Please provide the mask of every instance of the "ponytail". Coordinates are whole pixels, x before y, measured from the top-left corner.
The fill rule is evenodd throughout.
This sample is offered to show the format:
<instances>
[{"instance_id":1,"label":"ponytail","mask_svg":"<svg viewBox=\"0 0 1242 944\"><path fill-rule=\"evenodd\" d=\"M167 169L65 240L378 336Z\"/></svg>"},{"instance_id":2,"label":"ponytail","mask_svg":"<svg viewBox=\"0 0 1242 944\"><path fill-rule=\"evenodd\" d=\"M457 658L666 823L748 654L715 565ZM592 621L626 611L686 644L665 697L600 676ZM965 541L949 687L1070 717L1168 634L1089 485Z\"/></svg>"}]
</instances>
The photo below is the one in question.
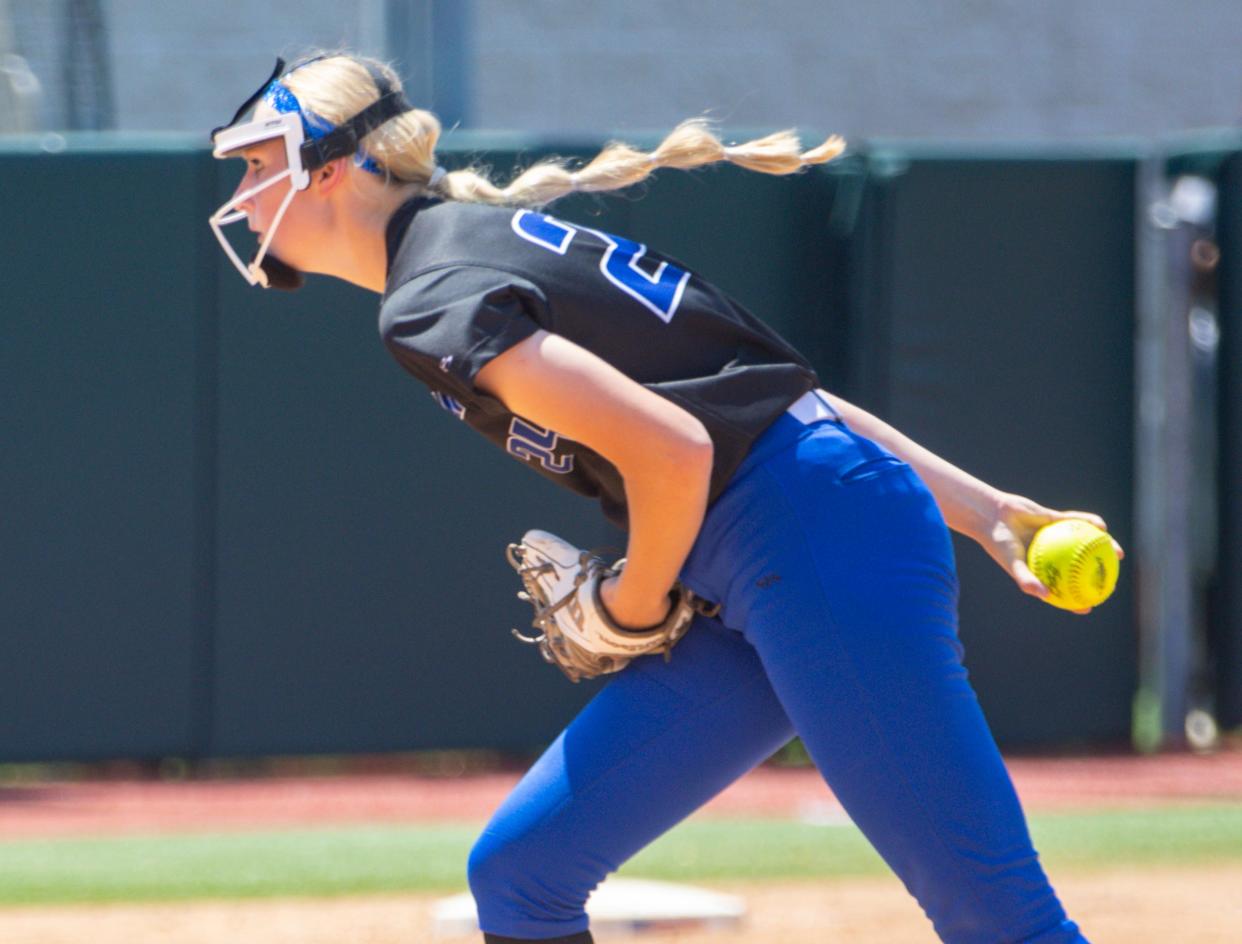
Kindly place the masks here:
<instances>
[{"instance_id":1,"label":"ponytail","mask_svg":"<svg viewBox=\"0 0 1242 944\"><path fill-rule=\"evenodd\" d=\"M834 159L846 149L844 140L834 134L816 148L804 151L795 132L783 131L737 145L723 145L705 118L684 120L650 153L621 142L610 143L585 165L575 168L561 158L537 162L502 188L491 181L480 167L439 173L434 152L442 128L434 113L414 108L394 117L365 137L360 147L394 182L418 184L422 189L456 201L530 207L540 207L572 192L600 193L626 188L645 180L658 168L688 170L724 161L759 173L785 175ZM379 93L368 70L357 57L337 55L314 61L286 75L282 82L292 90L304 107L336 125L344 122L377 99ZM395 89L400 87L399 79L388 66L365 59L387 77Z\"/></svg>"},{"instance_id":2,"label":"ponytail","mask_svg":"<svg viewBox=\"0 0 1242 944\"><path fill-rule=\"evenodd\" d=\"M659 167L686 170L726 161L756 172L779 175L792 174L807 166L828 162L845 151L845 141L834 135L817 147L804 152L797 134L786 130L738 145L725 146L713 132L707 119L696 118L681 122L652 152L644 152L624 143L612 142L586 165L574 170L563 160L553 159L537 163L501 189L475 169L450 172L444 178L439 191L453 200L523 206L542 206L572 192L604 192L622 189L641 182Z\"/></svg>"}]
</instances>

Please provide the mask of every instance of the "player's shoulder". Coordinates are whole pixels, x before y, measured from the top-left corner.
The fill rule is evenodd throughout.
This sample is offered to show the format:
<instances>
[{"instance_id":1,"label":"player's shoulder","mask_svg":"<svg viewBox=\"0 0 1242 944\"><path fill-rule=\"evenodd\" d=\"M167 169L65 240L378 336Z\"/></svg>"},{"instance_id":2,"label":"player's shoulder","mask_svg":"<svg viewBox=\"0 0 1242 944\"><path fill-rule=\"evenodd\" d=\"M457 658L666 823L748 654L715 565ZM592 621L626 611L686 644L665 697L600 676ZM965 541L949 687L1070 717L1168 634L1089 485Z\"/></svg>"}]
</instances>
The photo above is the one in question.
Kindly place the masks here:
<instances>
[{"instance_id":1,"label":"player's shoulder","mask_svg":"<svg viewBox=\"0 0 1242 944\"><path fill-rule=\"evenodd\" d=\"M480 241L486 243L491 235L512 234L511 221L517 212L517 208L449 200L417 198L399 208L390 224L389 239L399 241L402 249L421 257L450 253L465 261L487 258L479 251Z\"/></svg>"},{"instance_id":2,"label":"player's shoulder","mask_svg":"<svg viewBox=\"0 0 1242 944\"><path fill-rule=\"evenodd\" d=\"M523 268L495 258L482 259L471 253L424 253L413 260L400 260L391 270L380 305L379 322L381 334L386 336L400 324L407 326L416 323L427 329L431 323L447 319L455 322L472 321L499 311L537 316L548 308L547 295Z\"/></svg>"},{"instance_id":3,"label":"player's shoulder","mask_svg":"<svg viewBox=\"0 0 1242 944\"><path fill-rule=\"evenodd\" d=\"M505 269L529 274L529 260L524 258L519 241L513 237L512 220L519 211L514 208L453 201L428 200L424 198L411 201L397 211L389 225L387 236L389 262L388 295L394 288L432 271L462 268Z\"/></svg>"},{"instance_id":4,"label":"player's shoulder","mask_svg":"<svg viewBox=\"0 0 1242 944\"><path fill-rule=\"evenodd\" d=\"M502 264L471 261L446 261L405 274L391 274L381 301L381 311L398 310L433 310L448 304L458 304L468 302L483 302L499 293L511 290L536 296L542 295L536 284L522 270Z\"/></svg>"}]
</instances>

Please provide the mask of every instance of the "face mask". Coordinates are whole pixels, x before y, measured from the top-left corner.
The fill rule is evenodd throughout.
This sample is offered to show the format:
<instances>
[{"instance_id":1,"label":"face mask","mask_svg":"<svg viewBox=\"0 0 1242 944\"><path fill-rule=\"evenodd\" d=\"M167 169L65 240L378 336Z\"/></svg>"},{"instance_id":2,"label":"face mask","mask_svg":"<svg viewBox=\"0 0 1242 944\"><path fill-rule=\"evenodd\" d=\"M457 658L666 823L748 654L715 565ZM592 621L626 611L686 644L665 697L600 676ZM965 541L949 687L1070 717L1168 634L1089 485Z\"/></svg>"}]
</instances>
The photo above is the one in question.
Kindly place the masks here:
<instances>
[{"instance_id":1,"label":"face mask","mask_svg":"<svg viewBox=\"0 0 1242 944\"><path fill-rule=\"evenodd\" d=\"M364 62L377 86L380 98L338 127L313 114L306 112L291 91L282 84L285 62L279 58L271 76L242 104L229 124L212 130L213 156L220 158L239 156L243 149L268 140L283 139L287 168L263 183L233 196L210 217L209 223L230 261L249 284L288 289L298 289L305 280L299 271L268 253L269 245L294 195L310 186L310 173L337 158L357 154L359 166L371 172L384 173L374 161L359 152L359 142L371 131L410 108L400 91L393 91L386 77L377 69ZM237 207L260 193L285 181L288 189L252 260L246 265L223 232L223 227L247 218ZM281 114L268 119L242 121L262 98ZM313 59L295 66L290 72L317 60Z\"/></svg>"}]
</instances>

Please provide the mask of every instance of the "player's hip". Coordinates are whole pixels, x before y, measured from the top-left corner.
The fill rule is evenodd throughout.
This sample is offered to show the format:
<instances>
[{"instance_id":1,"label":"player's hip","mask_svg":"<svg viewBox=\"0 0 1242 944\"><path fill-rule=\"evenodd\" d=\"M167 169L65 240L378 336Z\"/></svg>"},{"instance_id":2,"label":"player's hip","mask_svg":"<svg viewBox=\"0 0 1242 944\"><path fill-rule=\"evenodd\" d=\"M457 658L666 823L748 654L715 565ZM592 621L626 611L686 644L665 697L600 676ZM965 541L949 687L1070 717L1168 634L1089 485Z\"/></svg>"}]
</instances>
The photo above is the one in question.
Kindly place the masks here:
<instances>
[{"instance_id":1,"label":"player's hip","mask_svg":"<svg viewBox=\"0 0 1242 944\"><path fill-rule=\"evenodd\" d=\"M725 622L734 626L756 596L770 596L779 583L816 584L828 595L863 582L877 592L908 592L904 579L936 584L935 594L956 600L956 580L951 540L934 498L914 470L876 443L851 431L836 415L814 417L810 422L786 413L762 435L721 496L709 507L702 529L683 570L681 579L699 594L722 603Z\"/></svg>"}]
</instances>

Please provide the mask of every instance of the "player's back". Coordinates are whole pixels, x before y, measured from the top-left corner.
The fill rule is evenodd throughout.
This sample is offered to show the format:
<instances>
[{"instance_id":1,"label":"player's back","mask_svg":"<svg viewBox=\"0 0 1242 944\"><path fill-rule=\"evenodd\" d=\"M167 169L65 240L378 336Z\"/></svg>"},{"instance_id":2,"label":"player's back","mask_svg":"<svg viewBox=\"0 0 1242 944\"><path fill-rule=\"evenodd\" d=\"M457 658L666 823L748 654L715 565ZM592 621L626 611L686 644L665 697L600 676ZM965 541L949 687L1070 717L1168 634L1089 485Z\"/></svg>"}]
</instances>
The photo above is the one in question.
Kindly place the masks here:
<instances>
[{"instance_id":1,"label":"player's back","mask_svg":"<svg viewBox=\"0 0 1242 944\"><path fill-rule=\"evenodd\" d=\"M468 295L509 280L528 288L528 313L541 327L569 338L606 359L639 382L651 383L712 374L731 362L739 366L777 361L806 368L807 361L764 323L686 266L633 240L534 211L475 204L418 200L403 207L390 225L390 271L386 300L406 287L406 296L422 295L425 301L448 301L454 293Z\"/></svg>"}]
</instances>

